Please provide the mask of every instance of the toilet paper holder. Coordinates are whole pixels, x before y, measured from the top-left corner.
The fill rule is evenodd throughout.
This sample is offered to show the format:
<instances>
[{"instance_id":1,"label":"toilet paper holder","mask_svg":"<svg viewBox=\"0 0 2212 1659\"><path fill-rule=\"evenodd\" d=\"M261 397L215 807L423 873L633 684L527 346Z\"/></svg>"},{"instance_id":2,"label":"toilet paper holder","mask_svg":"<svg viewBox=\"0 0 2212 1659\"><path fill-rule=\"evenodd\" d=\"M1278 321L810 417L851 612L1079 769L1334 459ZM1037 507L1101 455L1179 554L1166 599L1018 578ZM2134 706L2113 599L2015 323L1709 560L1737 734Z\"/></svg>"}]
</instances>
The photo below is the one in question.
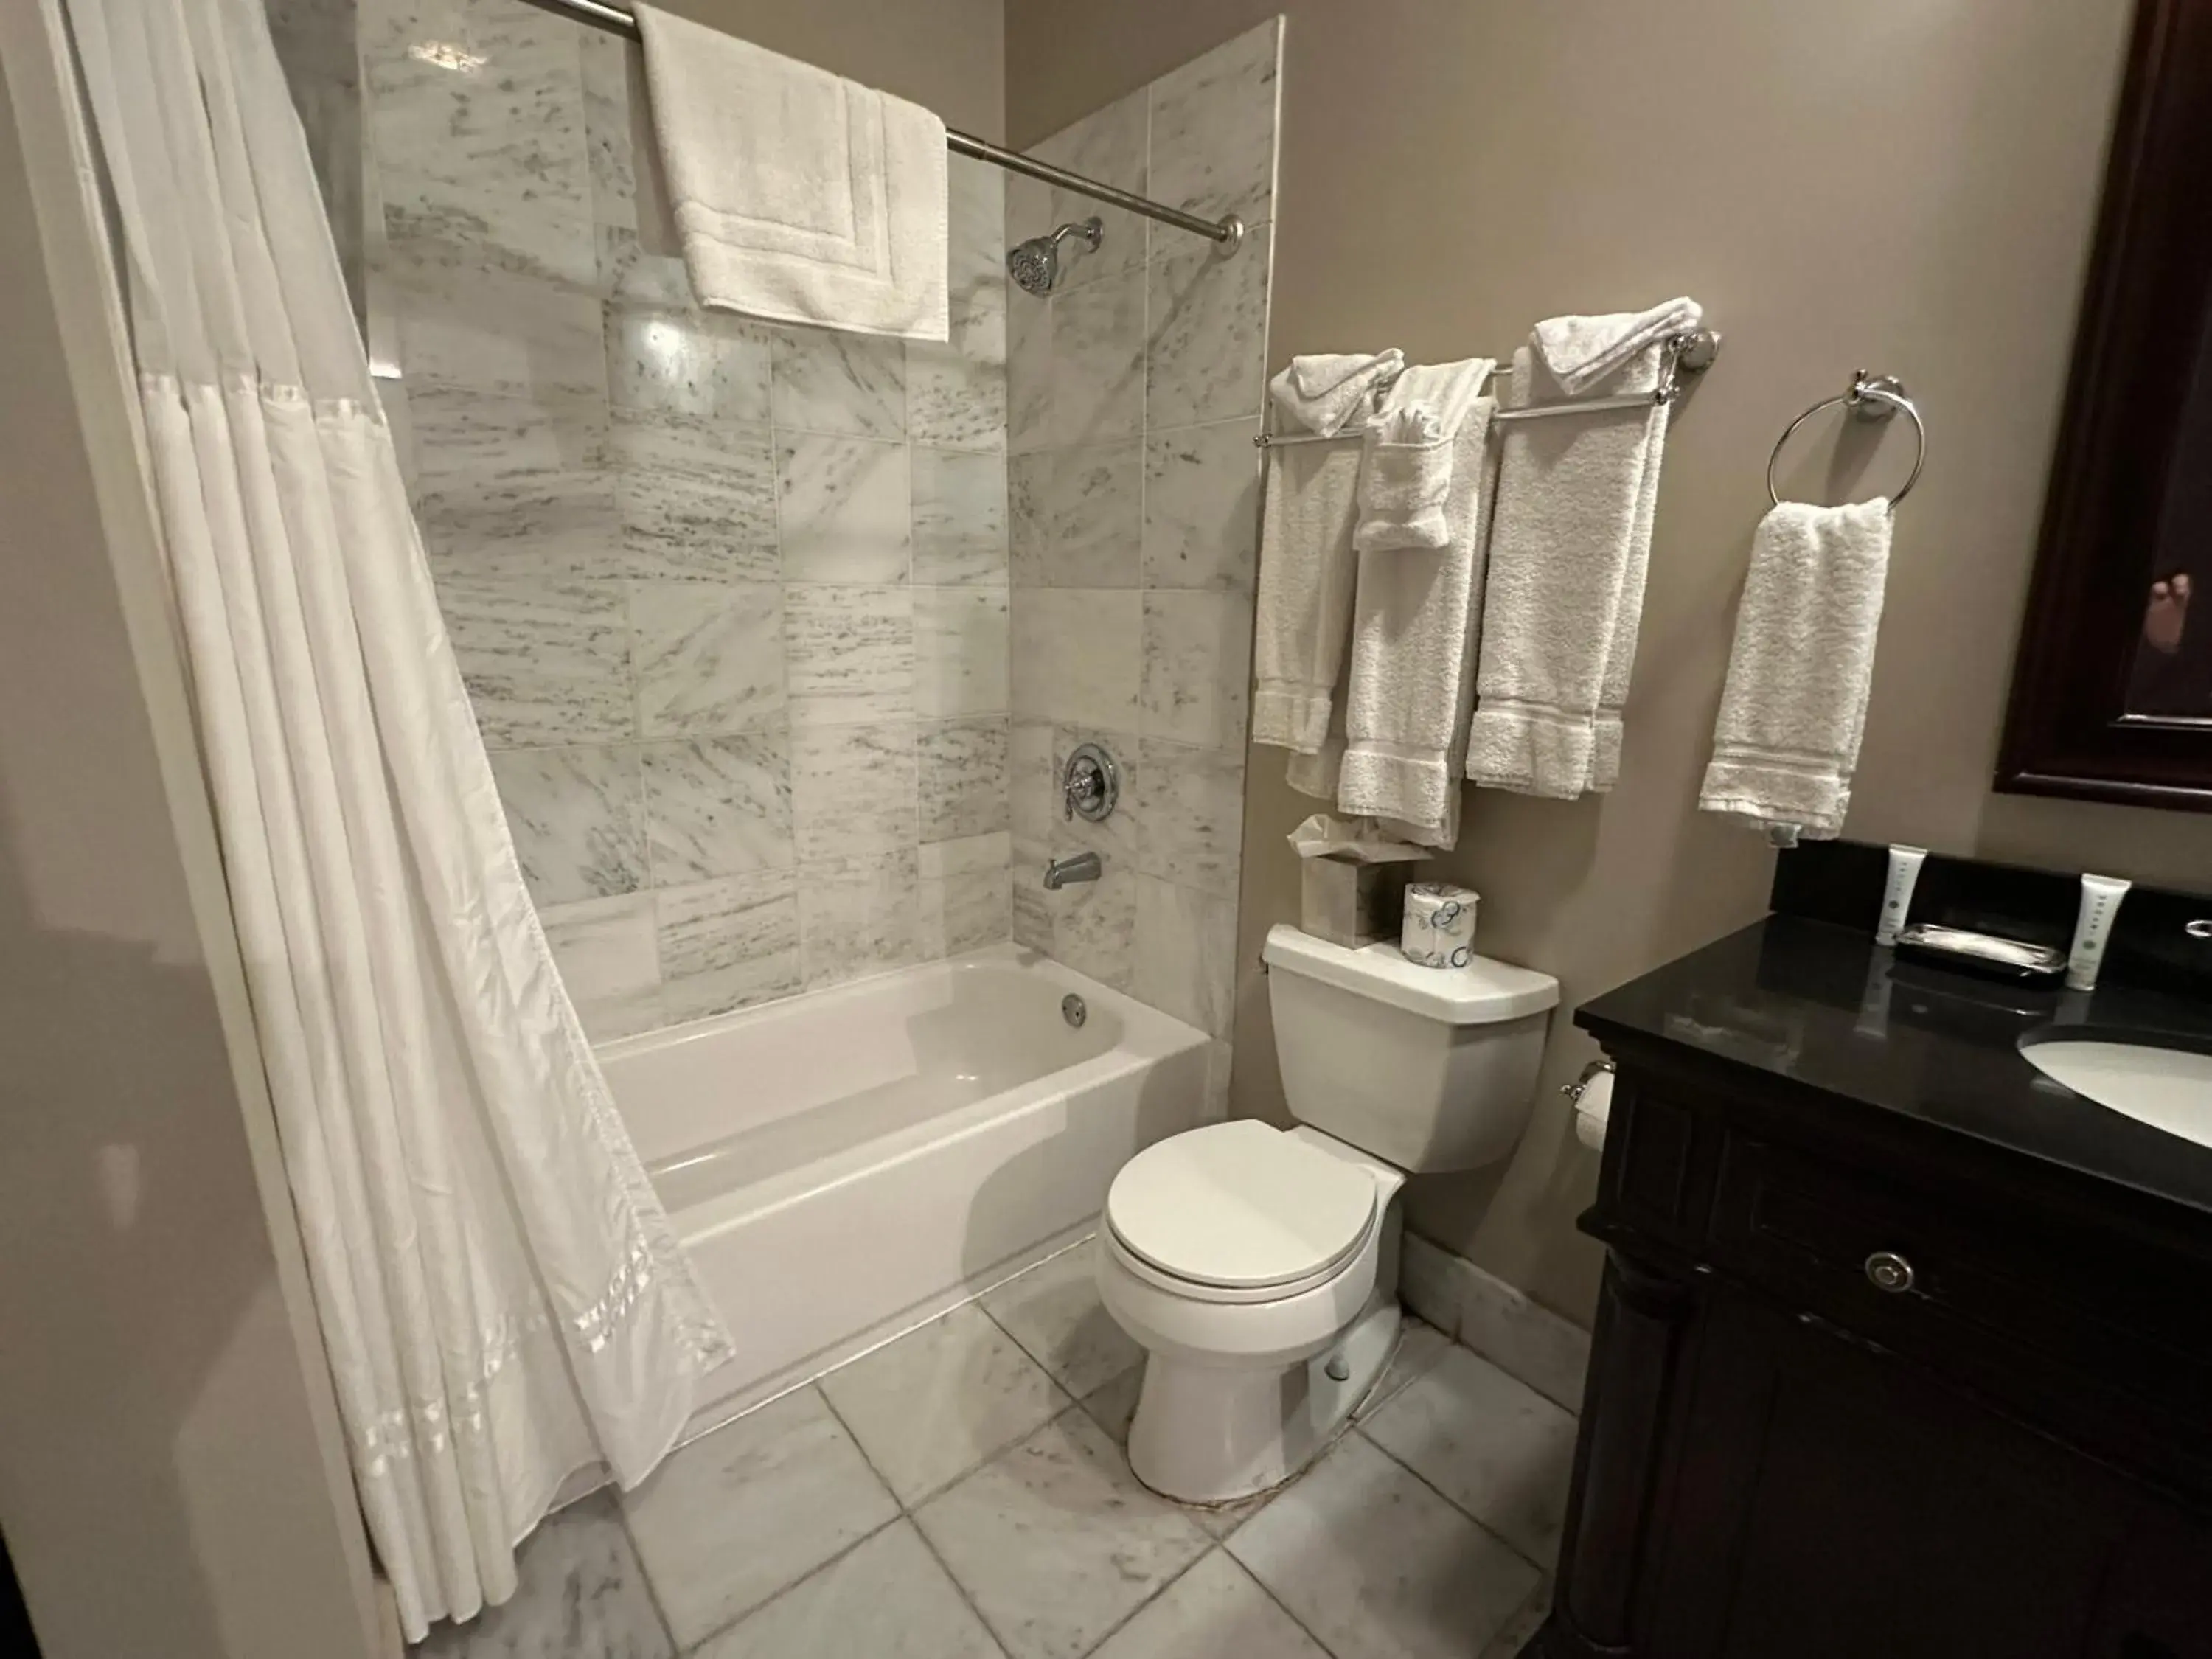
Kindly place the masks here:
<instances>
[{"instance_id":1,"label":"toilet paper holder","mask_svg":"<svg viewBox=\"0 0 2212 1659\"><path fill-rule=\"evenodd\" d=\"M1610 1058L1600 1057L1586 1064L1574 1082L1560 1085L1559 1092L1577 1104L1580 1103L1586 1091L1599 1075L1617 1073L1615 1063Z\"/></svg>"}]
</instances>

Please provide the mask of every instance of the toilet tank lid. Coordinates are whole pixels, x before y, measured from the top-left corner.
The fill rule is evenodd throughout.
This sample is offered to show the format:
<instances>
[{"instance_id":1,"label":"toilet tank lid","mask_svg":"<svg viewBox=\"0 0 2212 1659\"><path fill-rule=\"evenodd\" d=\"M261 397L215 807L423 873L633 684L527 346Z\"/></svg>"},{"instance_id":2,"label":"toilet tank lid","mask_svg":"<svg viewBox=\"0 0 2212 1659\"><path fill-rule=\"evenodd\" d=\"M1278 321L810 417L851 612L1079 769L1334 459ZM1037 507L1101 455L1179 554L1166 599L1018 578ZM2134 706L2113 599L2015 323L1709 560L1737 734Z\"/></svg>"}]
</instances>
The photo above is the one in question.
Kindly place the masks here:
<instances>
[{"instance_id":1,"label":"toilet tank lid","mask_svg":"<svg viewBox=\"0 0 2212 1659\"><path fill-rule=\"evenodd\" d=\"M1559 1000L1559 982L1548 975L1477 956L1463 969L1432 969L1409 962L1395 944L1385 941L1353 951L1311 936L1284 923L1270 929L1262 956L1272 971L1291 972L1424 1016L1459 1026L1506 1021L1553 1008Z\"/></svg>"}]
</instances>

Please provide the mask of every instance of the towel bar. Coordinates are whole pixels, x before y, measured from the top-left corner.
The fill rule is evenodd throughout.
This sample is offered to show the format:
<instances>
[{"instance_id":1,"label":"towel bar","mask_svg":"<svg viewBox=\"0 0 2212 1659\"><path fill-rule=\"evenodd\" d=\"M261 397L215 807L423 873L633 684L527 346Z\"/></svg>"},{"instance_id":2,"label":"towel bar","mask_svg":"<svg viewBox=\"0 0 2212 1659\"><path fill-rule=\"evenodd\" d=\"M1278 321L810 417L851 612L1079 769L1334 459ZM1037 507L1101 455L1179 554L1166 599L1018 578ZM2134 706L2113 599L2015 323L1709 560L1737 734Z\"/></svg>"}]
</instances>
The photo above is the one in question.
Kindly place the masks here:
<instances>
[{"instance_id":1,"label":"towel bar","mask_svg":"<svg viewBox=\"0 0 2212 1659\"><path fill-rule=\"evenodd\" d=\"M1723 336L1713 330L1702 330L1670 337L1665 343L1660 382L1652 392L1556 402L1496 410L1492 416L1493 423L1672 404L1680 392L1680 374L1700 372L1711 366L1718 354ZM1364 434L1364 426L1331 434L1256 434L1253 445L1263 449L1317 442L1359 441ZM1495 376L1510 375L1513 371L1509 362L1493 370Z\"/></svg>"}]
</instances>

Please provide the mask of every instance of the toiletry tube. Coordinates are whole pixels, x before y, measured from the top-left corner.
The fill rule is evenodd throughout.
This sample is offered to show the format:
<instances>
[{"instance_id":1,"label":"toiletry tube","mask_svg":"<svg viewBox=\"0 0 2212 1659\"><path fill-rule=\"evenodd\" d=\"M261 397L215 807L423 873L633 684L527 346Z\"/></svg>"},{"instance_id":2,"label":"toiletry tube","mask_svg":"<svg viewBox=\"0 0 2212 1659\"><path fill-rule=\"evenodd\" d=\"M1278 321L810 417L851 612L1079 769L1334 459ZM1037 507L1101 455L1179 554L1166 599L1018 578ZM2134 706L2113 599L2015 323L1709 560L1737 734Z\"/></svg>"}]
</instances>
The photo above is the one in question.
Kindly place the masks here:
<instances>
[{"instance_id":1,"label":"toiletry tube","mask_svg":"<svg viewBox=\"0 0 2212 1659\"><path fill-rule=\"evenodd\" d=\"M1468 967L1472 959L1478 894L1465 888L1442 883L1418 882L1407 886L1400 947L1408 960L1422 966L1441 969Z\"/></svg>"},{"instance_id":2,"label":"toiletry tube","mask_svg":"<svg viewBox=\"0 0 2212 1659\"><path fill-rule=\"evenodd\" d=\"M2131 883L2119 878L2086 873L2080 878L2081 889L2075 929L2069 955L2066 983L2070 989L2080 991L2094 990L2112 924Z\"/></svg>"},{"instance_id":3,"label":"toiletry tube","mask_svg":"<svg viewBox=\"0 0 2212 1659\"><path fill-rule=\"evenodd\" d=\"M1887 877L1882 906L1875 937L1878 945L1894 945L1900 928L1905 925L1917 881L1927 854L1924 848L1893 843L1888 849Z\"/></svg>"}]
</instances>

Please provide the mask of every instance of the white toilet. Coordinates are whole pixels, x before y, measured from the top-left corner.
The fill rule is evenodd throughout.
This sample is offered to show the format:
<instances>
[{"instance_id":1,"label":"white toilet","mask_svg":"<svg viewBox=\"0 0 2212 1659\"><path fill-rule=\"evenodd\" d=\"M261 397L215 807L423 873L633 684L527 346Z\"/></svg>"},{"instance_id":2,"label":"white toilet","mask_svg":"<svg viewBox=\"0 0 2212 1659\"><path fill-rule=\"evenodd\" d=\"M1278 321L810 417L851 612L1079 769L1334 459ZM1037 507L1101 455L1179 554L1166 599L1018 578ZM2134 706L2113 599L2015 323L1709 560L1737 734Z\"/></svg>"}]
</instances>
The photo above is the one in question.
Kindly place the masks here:
<instances>
[{"instance_id":1,"label":"white toilet","mask_svg":"<svg viewBox=\"0 0 2212 1659\"><path fill-rule=\"evenodd\" d=\"M1414 965L1387 942L1353 951L1277 925L1265 944L1273 1030L1287 1103L1300 1126L1286 1132L1247 1119L1201 1127L1158 1143L1133 1157L1112 1182L1098 1238L1097 1274L1105 1308L1149 1353L1128 1448L1132 1468L1148 1487L1186 1503L1225 1503L1285 1481L1328 1443L1382 1372L1398 1336L1399 1194L1407 1174L1476 1169L1507 1157L1526 1124L1557 982L1548 975L1478 957L1468 969L1439 970Z\"/></svg>"}]
</instances>

